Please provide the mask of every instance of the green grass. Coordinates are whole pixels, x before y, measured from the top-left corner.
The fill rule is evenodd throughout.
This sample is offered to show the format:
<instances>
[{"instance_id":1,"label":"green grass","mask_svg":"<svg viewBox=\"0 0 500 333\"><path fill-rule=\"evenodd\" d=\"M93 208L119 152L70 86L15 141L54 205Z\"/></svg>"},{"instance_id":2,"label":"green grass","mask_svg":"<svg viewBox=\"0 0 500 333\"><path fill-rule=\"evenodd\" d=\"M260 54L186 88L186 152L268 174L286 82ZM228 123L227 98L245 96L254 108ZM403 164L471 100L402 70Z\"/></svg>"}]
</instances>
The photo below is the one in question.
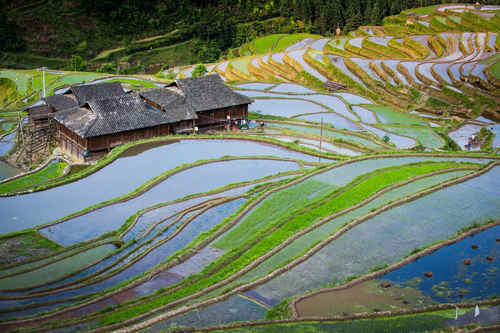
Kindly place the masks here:
<instances>
[{"instance_id":1,"label":"green grass","mask_svg":"<svg viewBox=\"0 0 500 333\"><path fill-rule=\"evenodd\" d=\"M435 9L442 5L440 3L439 5L435 5L426 7L414 8L402 11L401 14L415 13L419 15L431 14L435 12Z\"/></svg>"},{"instance_id":2,"label":"green grass","mask_svg":"<svg viewBox=\"0 0 500 333\"><path fill-rule=\"evenodd\" d=\"M313 201L315 196L327 190L331 190L332 186L326 183L314 180L310 180L274 194L265 200L248 215L241 223L222 238L212 245L223 250L228 250L235 247L245 240L250 234L259 232L269 222L276 218L281 218L290 211L304 206Z\"/></svg>"},{"instance_id":3,"label":"green grass","mask_svg":"<svg viewBox=\"0 0 500 333\"><path fill-rule=\"evenodd\" d=\"M53 253L62 249L61 246L42 236L36 230L28 230L11 237L2 238L0 245L5 252L6 249L8 253L7 255L8 261L12 264L16 264L19 260L20 257L25 258L35 257L42 253ZM8 274L15 271L16 267L26 267L26 264L21 266L16 266L13 270L12 268L7 270L2 269L2 274Z\"/></svg>"},{"instance_id":4,"label":"green grass","mask_svg":"<svg viewBox=\"0 0 500 333\"><path fill-rule=\"evenodd\" d=\"M19 114L19 112L0 112L0 117L13 117L17 118ZM25 112L21 112L21 118L24 118L28 114Z\"/></svg>"},{"instance_id":5,"label":"green grass","mask_svg":"<svg viewBox=\"0 0 500 333\"><path fill-rule=\"evenodd\" d=\"M245 74L250 75L249 71L248 70L248 65L250 62L251 58L249 57L243 57L231 62L231 65L237 70Z\"/></svg>"},{"instance_id":6,"label":"green grass","mask_svg":"<svg viewBox=\"0 0 500 333\"><path fill-rule=\"evenodd\" d=\"M352 206L367 198L386 187L409 179L416 176L426 174L434 171L463 166L470 166L470 164L462 164L446 162L438 163L429 162L397 167L387 168L380 174L381 170L369 173L373 176L367 179L362 176L363 181L355 186L349 187L352 183L345 188L349 188L346 192L334 191L317 200L322 203L314 202L300 211L296 212L295 217L286 221L277 219L265 228L255 233L247 233L247 239L239 245L239 249L232 249L207 266L202 272L186 279L182 283L183 287L168 294L122 310L118 309L100 320L100 325L106 325L122 321L146 312L172 301L193 294L229 277L253 262L298 232L324 217ZM271 235L265 236L271 230L275 230ZM353 181L355 185L359 181L359 177ZM227 265L220 265L229 261ZM333 194L338 194L332 199Z\"/></svg>"},{"instance_id":7,"label":"green grass","mask_svg":"<svg viewBox=\"0 0 500 333\"><path fill-rule=\"evenodd\" d=\"M7 120L8 121L0 121L0 135L2 135L8 133L12 131L17 127L17 123L15 120L11 121Z\"/></svg>"},{"instance_id":8,"label":"green grass","mask_svg":"<svg viewBox=\"0 0 500 333\"><path fill-rule=\"evenodd\" d=\"M281 52L285 50L288 47L298 42L303 39L308 38L312 38L317 39L323 37L319 35L302 33L300 34L296 34L286 35L282 38L281 38L273 51L274 52Z\"/></svg>"},{"instance_id":9,"label":"green grass","mask_svg":"<svg viewBox=\"0 0 500 333\"><path fill-rule=\"evenodd\" d=\"M388 106L376 105L365 105L364 107L374 112L382 117L389 123L399 124L412 125L425 125L425 122L419 119L414 118L404 113L400 112L394 110Z\"/></svg>"},{"instance_id":10,"label":"green grass","mask_svg":"<svg viewBox=\"0 0 500 333\"><path fill-rule=\"evenodd\" d=\"M239 50L248 50L248 54L240 52L242 56L243 55L259 55L268 53L275 45L277 41L281 38L289 36L285 34L274 34L263 37L258 38L248 43L241 46Z\"/></svg>"},{"instance_id":11,"label":"green grass","mask_svg":"<svg viewBox=\"0 0 500 333\"><path fill-rule=\"evenodd\" d=\"M125 50L125 47L120 47L118 48L105 50L101 52L94 58L90 61L96 61L104 59L107 59L111 54Z\"/></svg>"},{"instance_id":12,"label":"green grass","mask_svg":"<svg viewBox=\"0 0 500 333\"><path fill-rule=\"evenodd\" d=\"M156 48L149 50L134 53L121 59L131 63L140 61L145 66L152 64L158 64L169 65L169 67L177 66L181 66L199 63L200 61L199 56L195 50L194 43L191 39L191 41L183 42L169 46Z\"/></svg>"},{"instance_id":13,"label":"green grass","mask_svg":"<svg viewBox=\"0 0 500 333\"><path fill-rule=\"evenodd\" d=\"M491 72L492 74L496 79L500 80L500 58L497 58L496 63L490 67ZM500 55L496 55L499 56L500 56Z\"/></svg>"},{"instance_id":14,"label":"green grass","mask_svg":"<svg viewBox=\"0 0 500 333\"><path fill-rule=\"evenodd\" d=\"M119 79L106 81L106 83L115 82L127 83L128 84L132 87L135 88L157 88L157 86L153 83L145 80L141 80L125 79L121 78Z\"/></svg>"},{"instance_id":15,"label":"green grass","mask_svg":"<svg viewBox=\"0 0 500 333\"><path fill-rule=\"evenodd\" d=\"M45 66L52 69L63 69L68 67L68 59L56 58L50 58L37 55L26 52L17 53L11 52L5 52L1 58L0 56L0 66L3 67L9 68L28 69L37 68Z\"/></svg>"},{"instance_id":16,"label":"green grass","mask_svg":"<svg viewBox=\"0 0 500 333\"><path fill-rule=\"evenodd\" d=\"M31 77L30 75L24 73L19 71L4 70L0 72L0 77L4 77L9 79L11 80L16 84L18 92L22 94L26 94L28 90L29 81Z\"/></svg>"},{"instance_id":17,"label":"green grass","mask_svg":"<svg viewBox=\"0 0 500 333\"><path fill-rule=\"evenodd\" d=\"M8 78L4 77L0 77L0 104L3 108L4 107L14 102L18 99L19 95L18 94L17 87L14 81ZM0 116L4 116L5 113L0 113Z\"/></svg>"},{"instance_id":18,"label":"green grass","mask_svg":"<svg viewBox=\"0 0 500 333\"><path fill-rule=\"evenodd\" d=\"M57 162L49 165L45 168L35 173L24 176L13 180L6 183L0 184L0 193L3 194L10 192L15 192L28 189L27 188L47 182L62 175L67 164L66 162Z\"/></svg>"},{"instance_id":19,"label":"green grass","mask_svg":"<svg viewBox=\"0 0 500 333\"><path fill-rule=\"evenodd\" d=\"M331 322L303 323L304 322L287 324L264 325L255 327L232 329L213 332L238 333L279 333L283 332L296 333L319 333L340 332L345 333L372 332L376 333L399 332L426 332L432 330L437 330L444 327L446 318L442 316L429 314L419 314L411 316L391 318L369 319L350 321Z\"/></svg>"},{"instance_id":20,"label":"green grass","mask_svg":"<svg viewBox=\"0 0 500 333\"><path fill-rule=\"evenodd\" d=\"M499 63L500 61L500 53L495 54L495 55L485 59L481 61L481 64L485 64L486 65L494 63Z\"/></svg>"},{"instance_id":21,"label":"green grass","mask_svg":"<svg viewBox=\"0 0 500 333\"><path fill-rule=\"evenodd\" d=\"M376 43L371 41L366 38L362 40L362 43L363 49L367 49L380 54L387 58L392 58L409 59L409 56L405 53L395 48L394 48Z\"/></svg>"},{"instance_id":22,"label":"green grass","mask_svg":"<svg viewBox=\"0 0 500 333\"><path fill-rule=\"evenodd\" d=\"M23 273L6 278L0 279L0 289L4 290L4 289L27 288L41 284L50 282L63 277L88 265L104 257L112 251L114 247L113 245L103 245L78 254L73 256L40 268L30 272Z\"/></svg>"},{"instance_id":23,"label":"green grass","mask_svg":"<svg viewBox=\"0 0 500 333\"><path fill-rule=\"evenodd\" d=\"M388 125L382 125L383 128L391 132L407 136L414 138L420 142L423 146L435 149L438 149L443 146L444 142L441 140L440 136L431 129L427 127Z\"/></svg>"},{"instance_id":24,"label":"green grass","mask_svg":"<svg viewBox=\"0 0 500 333\"><path fill-rule=\"evenodd\" d=\"M40 72L35 74L32 78L32 85L35 90L42 90L43 88L43 73ZM46 91L51 86L56 83L56 82L59 78L59 76L51 73L45 73L45 79Z\"/></svg>"},{"instance_id":25,"label":"green grass","mask_svg":"<svg viewBox=\"0 0 500 333\"><path fill-rule=\"evenodd\" d=\"M62 77L58 84L60 86L72 85L85 82L92 81L99 78L103 77L103 75L98 73L78 73L76 74L72 74L66 75Z\"/></svg>"}]
</instances>

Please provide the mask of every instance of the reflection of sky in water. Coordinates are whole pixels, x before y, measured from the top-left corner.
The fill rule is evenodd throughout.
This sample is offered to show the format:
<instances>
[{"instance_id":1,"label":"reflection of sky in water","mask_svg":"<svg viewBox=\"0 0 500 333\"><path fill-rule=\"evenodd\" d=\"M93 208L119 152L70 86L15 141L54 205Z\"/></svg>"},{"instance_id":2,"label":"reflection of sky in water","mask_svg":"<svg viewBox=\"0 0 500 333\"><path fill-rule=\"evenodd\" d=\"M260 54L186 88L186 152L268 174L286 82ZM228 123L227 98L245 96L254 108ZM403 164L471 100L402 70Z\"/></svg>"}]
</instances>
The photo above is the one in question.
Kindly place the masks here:
<instances>
[{"instance_id":1,"label":"reflection of sky in water","mask_svg":"<svg viewBox=\"0 0 500 333\"><path fill-rule=\"evenodd\" d=\"M273 86L273 84L261 83L245 83L247 84L242 84L235 86L238 88L248 89L263 90L272 86Z\"/></svg>"},{"instance_id":2,"label":"reflection of sky in water","mask_svg":"<svg viewBox=\"0 0 500 333\"><path fill-rule=\"evenodd\" d=\"M285 117L292 117L299 114L323 112L327 110L320 106L310 102L299 100L271 99L266 99L264 100L257 100L249 106L249 112L254 112L263 114L270 115Z\"/></svg>"},{"instance_id":3,"label":"reflection of sky in water","mask_svg":"<svg viewBox=\"0 0 500 333\"><path fill-rule=\"evenodd\" d=\"M82 288L53 295L30 299L13 301L8 301L0 302L0 308L8 308L37 301L38 302L55 301L53 300L100 291L113 286L145 271L164 260L175 252L181 249L201 233L209 230L239 208L246 199L239 199L216 207L204 213L195 219L189 224L173 238L155 249L137 262L120 273L103 281ZM19 312L0 315L2 317L10 317L40 312L39 308ZM59 306L55 304L53 307Z\"/></svg>"},{"instance_id":4,"label":"reflection of sky in water","mask_svg":"<svg viewBox=\"0 0 500 333\"><path fill-rule=\"evenodd\" d=\"M303 58L303 56L305 52L304 50L299 50L297 51L293 51L289 53L288 52L288 56L300 63L300 64L304 70L318 79L323 82L326 82L327 80L325 77L316 70L309 65Z\"/></svg>"},{"instance_id":5,"label":"reflection of sky in water","mask_svg":"<svg viewBox=\"0 0 500 333\"><path fill-rule=\"evenodd\" d=\"M500 244L496 239L500 233L500 226L496 226L452 245L447 246L385 275L379 278L389 280L406 285L411 283L411 279L420 278L422 282L415 284L418 289L438 302L460 302L461 300L458 294L463 294L466 299L484 299L490 296L500 294ZM432 278L423 277L423 272L432 272ZM465 259L471 259L471 266L464 265ZM478 245L478 249L472 249L470 245ZM492 257L493 261L487 261L486 256Z\"/></svg>"},{"instance_id":6,"label":"reflection of sky in water","mask_svg":"<svg viewBox=\"0 0 500 333\"><path fill-rule=\"evenodd\" d=\"M297 163L289 162L265 160L237 160L232 161L212 163L189 169L169 177L159 184L143 194L131 200L102 208L96 211L41 230L42 234L63 244L68 245L93 238L105 233L119 228L129 216L142 209L161 203L181 198L187 195L209 191L233 183L252 180L264 177L271 174L297 169Z\"/></svg>"},{"instance_id":7,"label":"reflection of sky in water","mask_svg":"<svg viewBox=\"0 0 500 333\"><path fill-rule=\"evenodd\" d=\"M296 158L312 161L317 159L311 156L277 147L272 145L240 140L182 140L178 142L150 149L137 155L122 157L95 173L75 182L40 192L15 197L3 198L0 202L0 220L5 221L0 232L8 232L19 230L48 222L95 204L130 192L150 179L166 171L183 164L205 159L218 158L226 155L237 156L256 156L260 155ZM26 207L36 207L36 209L26 209Z\"/></svg>"},{"instance_id":8,"label":"reflection of sky in water","mask_svg":"<svg viewBox=\"0 0 500 333\"><path fill-rule=\"evenodd\" d=\"M462 126L458 129L454 131L449 133L448 135L462 150L466 150L465 146L468 142L469 137L478 132L479 132L482 126L471 124L467 124ZM470 150L478 150L481 148L478 146L474 146L470 148L472 149Z\"/></svg>"},{"instance_id":9,"label":"reflection of sky in water","mask_svg":"<svg viewBox=\"0 0 500 333\"><path fill-rule=\"evenodd\" d=\"M406 149L412 147L416 145L416 141L414 139L408 138L391 133L387 132L375 127L364 124L360 125L369 131L372 132L382 139L387 135L390 139L390 143L391 142L395 144L397 148L402 149Z\"/></svg>"},{"instance_id":10,"label":"reflection of sky in water","mask_svg":"<svg viewBox=\"0 0 500 333\"><path fill-rule=\"evenodd\" d=\"M0 156L7 154L12 148L14 146L14 142L17 132L18 131L15 131L12 133L2 137L0 140Z\"/></svg>"},{"instance_id":11,"label":"reflection of sky in water","mask_svg":"<svg viewBox=\"0 0 500 333\"><path fill-rule=\"evenodd\" d=\"M360 131L361 129L356 124L349 120L333 113L322 113L318 114L306 115L298 117L297 119L301 119L318 123L325 122L323 123L328 123L332 125L337 129L345 129L355 131Z\"/></svg>"}]
</instances>

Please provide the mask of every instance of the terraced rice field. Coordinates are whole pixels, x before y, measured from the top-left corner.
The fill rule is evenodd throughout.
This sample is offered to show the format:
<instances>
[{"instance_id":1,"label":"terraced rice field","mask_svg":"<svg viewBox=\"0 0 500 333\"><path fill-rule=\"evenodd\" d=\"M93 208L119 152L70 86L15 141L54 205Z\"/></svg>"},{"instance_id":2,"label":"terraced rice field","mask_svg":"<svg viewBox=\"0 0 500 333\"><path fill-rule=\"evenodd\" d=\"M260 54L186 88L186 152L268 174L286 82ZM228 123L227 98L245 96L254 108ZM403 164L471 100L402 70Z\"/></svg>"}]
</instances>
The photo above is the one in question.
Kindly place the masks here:
<instances>
[{"instance_id":1,"label":"terraced rice field","mask_svg":"<svg viewBox=\"0 0 500 333\"><path fill-rule=\"evenodd\" d=\"M499 120L498 33L500 25L496 7L449 4L416 9L416 23L406 25L406 13L394 15L384 27L364 27L338 39L303 34L266 36L244 46L254 55L206 65L221 75L234 90L256 100L249 106L250 130L176 138L118 148L98 164L64 175L50 166L0 185L0 250L12 260L0 267L0 330L67 332L81 330L162 332L177 327L220 329L220 325L235 325L223 331L246 332L273 331L400 331L443 330L455 324L455 302L461 305L458 322L469 325L475 303L481 303L480 322L489 325L498 322L498 225L500 218ZM132 89L162 85L139 77L103 77L96 73L49 72L46 77L49 92L61 93L66 86L87 82L119 80ZM40 72L3 70L0 75L16 82L17 94L12 107L34 102L41 94ZM16 131L0 138L0 155L6 155L14 146ZM290 318L290 324L272 322L263 326L243 327L237 322L260 321ZM0 180L19 172L0 160ZM173 69L178 77L191 76L194 66ZM316 315L330 318L325 323L295 321ZM464 146L473 134L481 138L469 151ZM342 83L346 88L330 91L328 81ZM373 319L358 320L362 311Z\"/></svg>"}]
</instances>

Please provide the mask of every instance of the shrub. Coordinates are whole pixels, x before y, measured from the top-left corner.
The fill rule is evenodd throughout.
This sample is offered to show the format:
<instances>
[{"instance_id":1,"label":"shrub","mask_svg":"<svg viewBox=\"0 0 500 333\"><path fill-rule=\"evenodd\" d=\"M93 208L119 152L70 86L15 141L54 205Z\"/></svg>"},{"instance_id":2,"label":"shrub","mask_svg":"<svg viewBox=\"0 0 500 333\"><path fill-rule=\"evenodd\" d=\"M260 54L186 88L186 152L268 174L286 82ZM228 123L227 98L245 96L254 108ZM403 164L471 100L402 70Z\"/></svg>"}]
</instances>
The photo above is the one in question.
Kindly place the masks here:
<instances>
[{"instance_id":1,"label":"shrub","mask_svg":"<svg viewBox=\"0 0 500 333\"><path fill-rule=\"evenodd\" d=\"M203 76L207 73L207 69L206 68L203 64L200 64L196 66L192 73L192 77L195 78Z\"/></svg>"}]
</instances>

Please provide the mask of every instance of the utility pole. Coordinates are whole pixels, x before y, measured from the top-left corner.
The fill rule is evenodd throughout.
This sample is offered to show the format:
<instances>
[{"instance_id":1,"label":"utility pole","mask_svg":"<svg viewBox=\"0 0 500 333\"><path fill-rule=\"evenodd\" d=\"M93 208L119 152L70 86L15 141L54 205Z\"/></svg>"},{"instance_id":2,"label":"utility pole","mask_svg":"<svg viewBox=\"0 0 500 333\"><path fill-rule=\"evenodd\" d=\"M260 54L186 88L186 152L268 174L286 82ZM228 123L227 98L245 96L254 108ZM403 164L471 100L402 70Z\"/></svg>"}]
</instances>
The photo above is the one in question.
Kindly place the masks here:
<instances>
[{"instance_id":1,"label":"utility pole","mask_svg":"<svg viewBox=\"0 0 500 333\"><path fill-rule=\"evenodd\" d=\"M322 149L322 144L323 128L323 117L321 117L321 121L320 136L320 152Z\"/></svg>"},{"instance_id":2,"label":"utility pole","mask_svg":"<svg viewBox=\"0 0 500 333\"><path fill-rule=\"evenodd\" d=\"M40 71L42 71L42 75L43 89L43 98L47 97L46 96L46 92L45 77L45 72L47 69L47 67L42 67L37 69Z\"/></svg>"},{"instance_id":3,"label":"utility pole","mask_svg":"<svg viewBox=\"0 0 500 333\"><path fill-rule=\"evenodd\" d=\"M45 82L45 72L46 71L42 70L43 84L43 96L45 99L46 95Z\"/></svg>"},{"instance_id":4,"label":"utility pole","mask_svg":"<svg viewBox=\"0 0 500 333\"><path fill-rule=\"evenodd\" d=\"M321 121L320 134L320 143L319 147L321 153L322 151L322 144L323 128L323 117L321 117ZM319 157L319 162L321 162L321 157Z\"/></svg>"}]
</instances>

